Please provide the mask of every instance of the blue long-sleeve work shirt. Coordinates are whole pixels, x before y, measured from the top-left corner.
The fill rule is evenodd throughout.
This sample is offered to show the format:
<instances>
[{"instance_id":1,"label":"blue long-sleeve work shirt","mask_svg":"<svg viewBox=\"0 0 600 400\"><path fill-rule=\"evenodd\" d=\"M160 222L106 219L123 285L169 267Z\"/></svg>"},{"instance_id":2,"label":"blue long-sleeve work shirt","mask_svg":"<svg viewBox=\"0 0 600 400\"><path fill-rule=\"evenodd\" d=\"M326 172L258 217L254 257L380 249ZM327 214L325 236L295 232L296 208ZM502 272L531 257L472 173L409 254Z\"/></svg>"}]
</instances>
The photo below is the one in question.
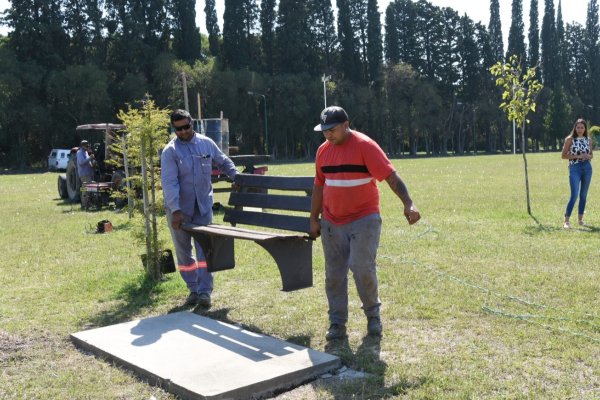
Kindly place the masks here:
<instances>
[{"instance_id":1,"label":"blue long-sleeve work shirt","mask_svg":"<svg viewBox=\"0 0 600 400\"><path fill-rule=\"evenodd\" d=\"M224 174L233 179L237 172L234 164L218 147L211 139L195 132L193 138L188 142L183 141L176 137L169 142L163 149L161 157L161 177L165 206L172 213L179 210L185 215L192 216L194 212L194 206L196 203L202 215L208 214L212 210L213 198L213 192L211 178L213 164L219 167Z\"/></svg>"},{"instance_id":2,"label":"blue long-sleeve work shirt","mask_svg":"<svg viewBox=\"0 0 600 400\"><path fill-rule=\"evenodd\" d=\"M93 180L94 174L94 170L92 166L93 159L91 155L88 155L87 151L83 147L78 150L76 154L77 164L77 172L80 177L85 176L91 177Z\"/></svg>"}]
</instances>

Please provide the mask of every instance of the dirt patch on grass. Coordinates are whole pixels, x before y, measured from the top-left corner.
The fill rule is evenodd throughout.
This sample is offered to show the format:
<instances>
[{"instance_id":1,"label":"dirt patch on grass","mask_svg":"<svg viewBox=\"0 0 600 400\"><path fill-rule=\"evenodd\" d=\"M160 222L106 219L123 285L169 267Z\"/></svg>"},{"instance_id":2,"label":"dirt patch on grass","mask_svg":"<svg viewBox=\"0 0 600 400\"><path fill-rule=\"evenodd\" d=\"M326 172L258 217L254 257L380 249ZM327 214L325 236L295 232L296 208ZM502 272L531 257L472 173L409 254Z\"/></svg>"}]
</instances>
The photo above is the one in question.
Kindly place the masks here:
<instances>
[{"instance_id":1,"label":"dirt patch on grass","mask_svg":"<svg viewBox=\"0 0 600 400\"><path fill-rule=\"evenodd\" d=\"M0 363L6 362L10 360L19 359L23 358L23 351L31 347L33 343L31 340L13 335L7 332L0 330Z\"/></svg>"}]
</instances>

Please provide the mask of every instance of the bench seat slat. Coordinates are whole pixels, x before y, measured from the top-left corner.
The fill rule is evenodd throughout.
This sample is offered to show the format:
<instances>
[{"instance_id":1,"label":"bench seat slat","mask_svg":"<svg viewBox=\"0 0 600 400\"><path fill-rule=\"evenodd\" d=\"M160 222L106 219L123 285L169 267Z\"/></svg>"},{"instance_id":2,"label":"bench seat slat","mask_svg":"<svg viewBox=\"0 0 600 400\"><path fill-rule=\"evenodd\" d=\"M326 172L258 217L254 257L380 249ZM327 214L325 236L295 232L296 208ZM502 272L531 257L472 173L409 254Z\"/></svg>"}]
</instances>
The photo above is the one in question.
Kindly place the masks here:
<instances>
[{"instance_id":1,"label":"bench seat slat","mask_svg":"<svg viewBox=\"0 0 600 400\"><path fill-rule=\"evenodd\" d=\"M240 239L259 241L280 238L290 238L295 237L300 238L304 238L307 236L302 235L260 231L223 225L213 224L201 226L186 224L185 229L191 232L202 232L215 235L219 235L232 237Z\"/></svg>"},{"instance_id":2,"label":"bench seat slat","mask_svg":"<svg viewBox=\"0 0 600 400\"><path fill-rule=\"evenodd\" d=\"M250 187L283 190L312 191L314 181L314 177L291 177L273 176L244 174L237 174L234 181L237 184L244 187Z\"/></svg>"},{"instance_id":3,"label":"bench seat slat","mask_svg":"<svg viewBox=\"0 0 600 400\"><path fill-rule=\"evenodd\" d=\"M308 233L310 230L310 220L308 217L284 215L268 213L247 211L232 209L227 211L224 217L225 222L258 226L277 229Z\"/></svg>"},{"instance_id":4,"label":"bench seat slat","mask_svg":"<svg viewBox=\"0 0 600 400\"><path fill-rule=\"evenodd\" d=\"M269 194L253 193L231 192L228 205L235 206L244 206L262 208L281 210L299 211L310 212L311 208L311 197L307 196L296 196Z\"/></svg>"}]
</instances>

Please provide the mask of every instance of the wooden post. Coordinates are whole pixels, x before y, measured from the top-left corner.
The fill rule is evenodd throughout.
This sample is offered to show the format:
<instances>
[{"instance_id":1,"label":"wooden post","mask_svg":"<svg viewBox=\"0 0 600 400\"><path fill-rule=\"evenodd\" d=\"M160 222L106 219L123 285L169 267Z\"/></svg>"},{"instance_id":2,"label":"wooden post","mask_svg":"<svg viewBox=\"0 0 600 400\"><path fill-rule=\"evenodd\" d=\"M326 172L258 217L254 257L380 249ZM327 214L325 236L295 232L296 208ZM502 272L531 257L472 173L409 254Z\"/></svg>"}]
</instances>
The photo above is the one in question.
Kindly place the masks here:
<instances>
[{"instance_id":1,"label":"wooden post","mask_svg":"<svg viewBox=\"0 0 600 400\"><path fill-rule=\"evenodd\" d=\"M184 96L184 102L185 110L189 112L189 105L187 89L187 81L185 72L182 72L182 80Z\"/></svg>"},{"instance_id":2,"label":"wooden post","mask_svg":"<svg viewBox=\"0 0 600 400\"><path fill-rule=\"evenodd\" d=\"M201 93L197 92L197 105L198 115L198 119L200 122L202 118L201 109L201 99L200 94Z\"/></svg>"}]
</instances>

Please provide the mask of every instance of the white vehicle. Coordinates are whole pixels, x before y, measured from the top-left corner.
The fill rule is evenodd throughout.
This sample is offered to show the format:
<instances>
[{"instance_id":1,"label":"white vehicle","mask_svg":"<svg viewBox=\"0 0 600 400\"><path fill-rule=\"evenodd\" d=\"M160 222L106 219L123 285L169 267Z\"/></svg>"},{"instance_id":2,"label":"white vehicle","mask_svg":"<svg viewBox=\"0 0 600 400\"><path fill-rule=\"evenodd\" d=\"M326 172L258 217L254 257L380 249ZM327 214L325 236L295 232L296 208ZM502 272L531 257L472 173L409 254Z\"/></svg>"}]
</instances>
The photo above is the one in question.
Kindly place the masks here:
<instances>
[{"instance_id":1,"label":"white vehicle","mask_svg":"<svg viewBox=\"0 0 600 400\"><path fill-rule=\"evenodd\" d=\"M48 157L48 166L49 170L66 170L69 159L69 154L71 150L69 149L52 149L50 154Z\"/></svg>"}]
</instances>

